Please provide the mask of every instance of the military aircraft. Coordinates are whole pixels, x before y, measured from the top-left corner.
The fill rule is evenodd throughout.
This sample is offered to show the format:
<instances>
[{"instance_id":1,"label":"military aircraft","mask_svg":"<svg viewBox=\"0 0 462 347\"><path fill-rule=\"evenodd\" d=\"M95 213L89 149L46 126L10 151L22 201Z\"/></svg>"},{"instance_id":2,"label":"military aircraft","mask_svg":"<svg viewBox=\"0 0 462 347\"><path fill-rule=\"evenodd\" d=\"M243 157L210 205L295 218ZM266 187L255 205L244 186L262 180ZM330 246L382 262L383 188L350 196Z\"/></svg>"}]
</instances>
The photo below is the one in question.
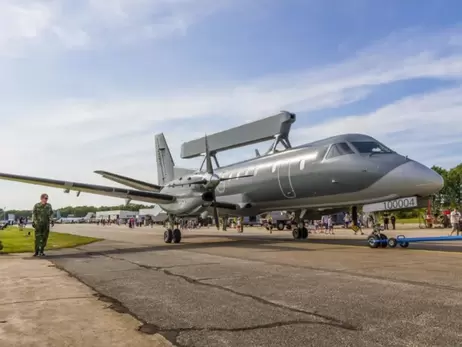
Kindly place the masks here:
<instances>
[{"instance_id":1,"label":"military aircraft","mask_svg":"<svg viewBox=\"0 0 462 347\"><path fill-rule=\"evenodd\" d=\"M294 212L296 225L292 232L294 239L306 239L309 233L302 223L303 219L316 219L322 214L334 213L343 209L410 196L427 197L439 191L444 185L442 177L428 167L397 153L370 136L359 134L343 134L278 152L271 152L240 162L214 169L206 135L204 139L206 171L195 171L182 169L184 174L178 176L171 173L157 185L104 171L95 171L102 176L135 189L130 189L0 173L0 179L59 188L64 188L67 193L71 190L120 198L158 204L169 216L170 226L164 233L164 242L169 243L179 243L182 237L181 232L175 225L175 219L187 216L196 216L212 212L218 229L219 223L218 215L231 216L251 216L266 212L283 210ZM162 162L158 160L158 169Z\"/></svg>"}]
</instances>

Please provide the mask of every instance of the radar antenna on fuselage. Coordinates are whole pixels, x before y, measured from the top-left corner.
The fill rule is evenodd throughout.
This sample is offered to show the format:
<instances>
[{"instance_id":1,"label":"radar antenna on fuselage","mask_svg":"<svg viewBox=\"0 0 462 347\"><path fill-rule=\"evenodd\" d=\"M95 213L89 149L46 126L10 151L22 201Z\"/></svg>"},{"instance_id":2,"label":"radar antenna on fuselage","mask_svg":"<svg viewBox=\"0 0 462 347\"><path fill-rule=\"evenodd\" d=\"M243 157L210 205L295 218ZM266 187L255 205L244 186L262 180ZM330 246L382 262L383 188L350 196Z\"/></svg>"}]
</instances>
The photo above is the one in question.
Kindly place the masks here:
<instances>
[{"instance_id":1,"label":"radar antenna on fuselage","mask_svg":"<svg viewBox=\"0 0 462 347\"><path fill-rule=\"evenodd\" d=\"M210 155L213 159L217 167L220 167L216 155L221 152L271 140L274 141L265 155L271 154L277 152L277 146L282 143L284 150L292 148L289 138L291 125L296 121L296 115L286 111L281 111L279 114L262 119L207 136L210 151ZM205 154L204 142L204 137L183 143L181 147L181 158L186 159L198 157ZM205 158L200 168L202 170L205 160Z\"/></svg>"}]
</instances>

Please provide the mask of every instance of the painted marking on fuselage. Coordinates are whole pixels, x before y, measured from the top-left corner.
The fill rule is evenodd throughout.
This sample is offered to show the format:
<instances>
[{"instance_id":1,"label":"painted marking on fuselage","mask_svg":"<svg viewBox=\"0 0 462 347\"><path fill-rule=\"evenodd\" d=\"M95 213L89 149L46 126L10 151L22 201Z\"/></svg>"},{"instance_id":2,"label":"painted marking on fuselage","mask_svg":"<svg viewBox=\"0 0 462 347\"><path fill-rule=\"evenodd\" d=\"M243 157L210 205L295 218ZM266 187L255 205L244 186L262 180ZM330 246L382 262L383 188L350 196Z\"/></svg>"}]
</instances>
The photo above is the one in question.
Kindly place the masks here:
<instances>
[{"instance_id":1,"label":"painted marking on fuselage","mask_svg":"<svg viewBox=\"0 0 462 347\"><path fill-rule=\"evenodd\" d=\"M287 161L285 162L279 162L277 165L276 163L277 167L278 181L280 189L284 197L288 199L292 199L296 198L296 194L293 187L291 179L291 166L292 162L291 161ZM285 168L286 170L287 168L287 172L285 172Z\"/></svg>"}]
</instances>

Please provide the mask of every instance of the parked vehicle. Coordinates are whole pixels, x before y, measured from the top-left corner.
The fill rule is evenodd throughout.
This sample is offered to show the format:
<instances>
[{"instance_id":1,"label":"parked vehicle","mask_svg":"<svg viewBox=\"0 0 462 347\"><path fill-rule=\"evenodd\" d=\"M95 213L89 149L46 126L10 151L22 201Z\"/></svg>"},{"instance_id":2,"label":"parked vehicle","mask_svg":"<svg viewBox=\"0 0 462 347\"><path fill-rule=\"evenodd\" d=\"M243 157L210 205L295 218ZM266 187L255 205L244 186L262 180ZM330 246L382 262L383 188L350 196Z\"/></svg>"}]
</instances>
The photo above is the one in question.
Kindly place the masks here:
<instances>
[{"instance_id":1,"label":"parked vehicle","mask_svg":"<svg viewBox=\"0 0 462 347\"><path fill-rule=\"evenodd\" d=\"M266 227L267 230L269 230L268 221L270 216L271 216L273 227L276 227L277 229L282 231L286 228L287 230L291 230L292 226L292 218L290 214L284 211L272 211L274 212L267 213L263 219L261 219L261 221L262 225Z\"/></svg>"}]
</instances>

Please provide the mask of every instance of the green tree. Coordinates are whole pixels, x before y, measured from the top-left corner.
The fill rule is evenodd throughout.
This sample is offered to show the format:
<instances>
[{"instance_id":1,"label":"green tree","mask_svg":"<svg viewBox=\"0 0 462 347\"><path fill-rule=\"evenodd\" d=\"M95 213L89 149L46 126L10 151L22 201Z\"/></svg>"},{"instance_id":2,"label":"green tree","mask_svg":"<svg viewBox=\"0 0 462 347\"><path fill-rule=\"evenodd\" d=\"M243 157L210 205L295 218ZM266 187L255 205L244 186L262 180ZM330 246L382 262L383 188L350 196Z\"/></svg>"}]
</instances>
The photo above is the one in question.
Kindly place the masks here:
<instances>
[{"instance_id":1,"label":"green tree","mask_svg":"<svg viewBox=\"0 0 462 347\"><path fill-rule=\"evenodd\" d=\"M438 166L433 166L432 169L436 172L443 177L444 182L444 186L443 187L438 193L434 194L432 201L435 210L440 211L442 210L444 206L448 204L450 200L450 184L448 178L448 174L449 174L448 170L445 169Z\"/></svg>"},{"instance_id":2,"label":"green tree","mask_svg":"<svg viewBox=\"0 0 462 347\"><path fill-rule=\"evenodd\" d=\"M460 207L462 202L462 164L459 165L449 170L447 177L448 195L449 205L452 207Z\"/></svg>"}]
</instances>

